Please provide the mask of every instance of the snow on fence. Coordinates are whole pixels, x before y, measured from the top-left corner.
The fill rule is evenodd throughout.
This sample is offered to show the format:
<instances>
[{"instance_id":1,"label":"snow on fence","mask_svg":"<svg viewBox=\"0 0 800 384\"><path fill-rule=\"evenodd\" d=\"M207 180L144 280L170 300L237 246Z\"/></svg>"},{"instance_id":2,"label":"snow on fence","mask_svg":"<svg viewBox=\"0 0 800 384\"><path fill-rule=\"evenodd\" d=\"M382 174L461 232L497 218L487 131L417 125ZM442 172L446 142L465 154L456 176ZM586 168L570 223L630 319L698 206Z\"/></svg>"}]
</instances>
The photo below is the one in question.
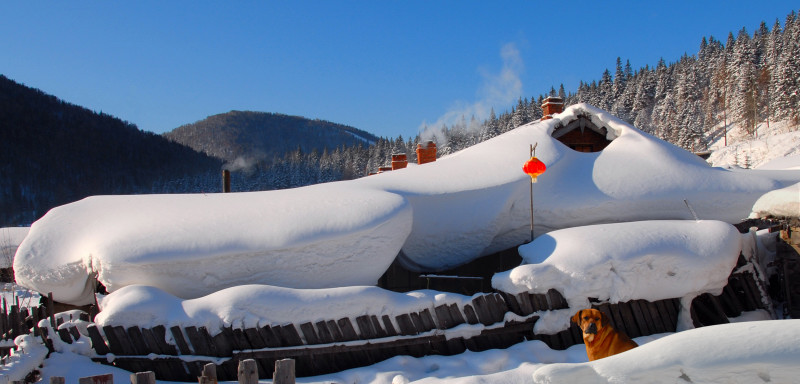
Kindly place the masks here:
<instances>
[{"instance_id":1,"label":"snow on fence","mask_svg":"<svg viewBox=\"0 0 800 384\"><path fill-rule=\"evenodd\" d=\"M219 380L236 380L239 361L250 359L255 360L260 378L270 378L276 361L289 358L295 360L298 376L318 375L371 364L399 355L421 356L434 354L449 355L507 347L525 340L541 340L554 349L564 349L583 342L578 328L574 324L568 329L555 334L534 334L533 327L542 312L569 308L566 301L558 291L552 289L546 294L523 294L513 295L501 292L479 295L463 307L453 304L396 316L393 322L388 316L367 315L298 324L277 324L245 329L224 328L214 336L204 327L158 327L148 328L89 325L86 335L71 326L57 330L60 340L69 343L88 337L97 355L93 360L135 372L154 371L159 380L182 381L196 381L207 363L217 364ZM729 277L728 284L719 296L704 294L693 300L690 313L696 327L724 323L746 311L770 308L764 284L752 269L740 268ZM615 304L596 303L592 306L609 315L614 326L633 337L676 331L681 305L679 297L653 302L638 300Z\"/></svg>"}]
</instances>

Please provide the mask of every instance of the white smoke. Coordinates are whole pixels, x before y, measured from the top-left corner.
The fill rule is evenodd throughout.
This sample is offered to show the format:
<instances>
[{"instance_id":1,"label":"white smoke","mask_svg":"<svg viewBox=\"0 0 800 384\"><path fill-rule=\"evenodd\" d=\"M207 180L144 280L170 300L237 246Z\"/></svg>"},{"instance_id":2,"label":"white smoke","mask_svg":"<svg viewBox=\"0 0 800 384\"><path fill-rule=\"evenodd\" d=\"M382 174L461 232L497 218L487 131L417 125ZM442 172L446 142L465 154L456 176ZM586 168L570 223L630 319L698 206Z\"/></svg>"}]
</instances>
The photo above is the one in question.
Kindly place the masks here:
<instances>
[{"instance_id":1,"label":"white smoke","mask_svg":"<svg viewBox=\"0 0 800 384\"><path fill-rule=\"evenodd\" d=\"M502 47L500 52L503 62L503 66L499 73L490 73L482 70L483 82L478 92L478 100L470 104L460 102L432 123L424 122L419 126L420 137L422 141L433 140L439 143L445 143L445 138L442 130L443 126L451 127L469 118L466 128L471 131L479 129L483 121L489 118L492 106L506 106L516 102L522 92L522 83L520 76L524 67L519 51L514 43L507 43Z\"/></svg>"}]
</instances>

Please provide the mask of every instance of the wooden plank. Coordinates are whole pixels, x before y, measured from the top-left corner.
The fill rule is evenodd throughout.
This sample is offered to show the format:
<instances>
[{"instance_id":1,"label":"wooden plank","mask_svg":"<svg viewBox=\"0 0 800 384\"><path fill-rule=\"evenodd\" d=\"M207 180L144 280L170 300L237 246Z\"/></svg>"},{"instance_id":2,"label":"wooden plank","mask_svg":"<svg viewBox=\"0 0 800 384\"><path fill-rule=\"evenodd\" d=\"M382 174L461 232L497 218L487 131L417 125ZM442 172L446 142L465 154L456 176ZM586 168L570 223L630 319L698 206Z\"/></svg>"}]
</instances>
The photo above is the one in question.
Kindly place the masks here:
<instances>
[{"instance_id":1,"label":"wooden plank","mask_svg":"<svg viewBox=\"0 0 800 384\"><path fill-rule=\"evenodd\" d=\"M70 333L67 329L63 328L58 328L57 332L59 336L62 341L68 344L72 344L73 341L71 337Z\"/></svg>"},{"instance_id":2,"label":"wooden plank","mask_svg":"<svg viewBox=\"0 0 800 384\"><path fill-rule=\"evenodd\" d=\"M335 342L332 334L328 327L327 323L324 321L319 321L314 325L316 325L317 333L320 342L325 344Z\"/></svg>"},{"instance_id":3,"label":"wooden plank","mask_svg":"<svg viewBox=\"0 0 800 384\"><path fill-rule=\"evenodd\" d=\"M177 347L166 342L166 328L162 325L158 325L160 326L152 327L151 331L163 354L168 355L178 355Z\"/></svg>"},{"instance_id":4,"label":"wooden plank","mask_svg":"<svg viewBox=\"0 0 800 384\"><path fill-rule=\"evenodd\" d=\"M343 341L347 341L358 340L358 335L349 319L350 318L342 318L337 321L337 324L342 334Z\"/></svg>"},{"instance_id":5,"label":"wooden plank","mask_svg":"<svg viewBox=\"0 0 800 384\"><path fill-rule=\"evenodd\" d=\"M666 309L665 300L659 300L653 303L662 321L663 326L665 332L676 332L676 324L674 320Z\"/></svg>"},{"instance_id":6,"label":"wooden plank","mask_svg":"<svg viewBox=\"0 0 800 384\"><path fill-rule=\"evenodd\" d=\"M451 316L447 304L442 305L438 306L434 309L438 322L438 329L448 329L454 327L454 322Z\"/></svg>"},{"instance_id":7,"label":"wooden plank","mask_svg":"<svg viewBox=\"0 0 800 384\"><path fill-rule=\"evenodd\" d=\"M552 309L564 309L568 308L568 304L566 300L558 290L550 288L546 295Z\"/></svg>"},{"instance_id":8,"label":"wooden plank","mask_svg":"<svg viewBox=\"0 0 800 384\"><path fill-rule=\"evenodd\" d=\"M335 341L346 341L337 322L338 321L328 320L326 322L327 327Z\"/></svg>"},{"instance_id":9,"label":"wooden plank","mask_svg":"<svg viewBox=\"0 0 800 384\"><path fill-rule=\"evenodd\" d=\"M377 334L373 328L372 324L368 316L363 315L356 318L356 323L359 329L359 335L361 339L372 339L377 337Z\"/></svg>"},{"instance_id":10,"label":"wooden plank","mask_svg":"<svg viewBox=\"0 0 800 384\"><path fill-rule=\"evenodd\" d=\"M146 328L140 329L142 337L144 343L147 350L159 355L166 354L161 350L161 346L157 341L151 330Z\"/></svg>"},{"instance_id":11,"label":"wooden plank","mask_svg":"<svg viewBox=\"0 0 800 384\"><path fill-rule=\"evenodd\" d=\"M501 295L492 293L486 296L488 307L492 315L493 323L503 322L506 313L510 310L508 306L503 299Z\"/></svg>"},{"instance_id":12,"label":"wooden plank","mask_svg":"<svg viewBox=\"0 0 800 384\"><path fill-rule=\"evenodd\" d=\"M155 353L158 351L150 351L146 344L142 333L137 326L127 328L127 334L131 342L132 347L135 352L134 355L146 355L150 353Z\"/></svg>"},{"instance_id":13,"label":"wooden plank","mask_svg":"<svg viewBox=\"0 0 800 384\"><path fill-rule=\"evenodd\" d=\"M530 300L529 295L526 291L516 295L516 300L520 307L520 313L522 316L526 316L534 312L534 310Z\"/></svg>"},{"instance_id":14,"label":"wooden plank","mask_svg":"<svg viewBox=\"0 0 800 384\"><path fill-rule=\"evenodd\" d=\"M254 349L245 333L245 330L237 328L236 329L225 327L221 334L225 335L230 342L230 350L247 350ZM229 354L225 356L229 356Z\"/></svg>"},{"instance_id":15,"label":"wooden plank","mask_svg":"<svg viewBox=\"0 0 800 384\"><path fill-rule=\"evenodd\" d=\"M650 335L655 333L652 328L652 320L649 314L650 313L643 308L640 300L631 300L631 305L634 310L634 314L636 317L636 312L638 309L639 315L643 320L644 325L640 324L640 329L644 335Z\"/></svg>"},{"instance_id":16,"label":"wooden plank","mask_svg":"<svg viewBox=\"0 0 800 384\"><path fill-rule=\"evenodd\" d=\"M223 357L227 357L232 355L234 349L240 350L245 349L249 349L249 343L247 343L243 333L239 330L240 332L238 336L235 334L235 330L224 326L220 333L212 337L210 336L209 342L212 346L212 353L215 353L214 356ZM239 339L240 337L245 340L244 348L239 344L242 340Z\"/></svg>"},{"instance_id":17,"label":"wooden plank","mask_svg":"<svg viewBox=\"0 0 800 384\"><path fill-rule=\"evenodd\" d=\"M448 310L450 314L451 319L453 320L454 326L460 325L465 323L465 320L457 304L454 303L448 306Z\"/></svg>"},{"instance_id":18,"label":"wooden plank","mask_svg":"<svg viewBox=\"0 0 800 384\"><path fill-rule=\"evenodd\" d=\"M648 312L652 321L651 330L656 334L667 332L667 327L665 324L666 320L662 319L662 317L659 312L656 304L645 300L641 300L640 305L644 311Z\"/></svg>"},{"instance_id":19,"label":"wooden plank","mask_svg":"<svg viewBox=\"0 0 800 384\"><path fill-rule=\"evenodd\" d=\"M547 301L546 295L542 294L531 294L531 298L534 309L534 312L538 311L551 310Z\"/></svg>"},{"instance_id":20,"label":"wooden plank","mask_svg":"<svg viewBox=\"0 0 800 384\"><path fill-rule=\"evenodd\" d=\"M260 349L268 347L265 342L261 336L257 328L248 328L243 331L249 343L253 349Z\"/></svg>"},{"instance_id":21,"label":"wooden plank","mask_svg":"<svg viewBox=\"0 0 800 384\"><path fill-rule=\"evenodd\" d=\"M413 322L411 317L407 314L403 314L395 317L396 322L398 323L398 327L400 328L399 333L404 336L415 335L419 333L416 328Z\"/></svg>"},{"instance_id":22,"label":"wooden plank","mask_svg":"<svg viewBox=\"0 0 800 384\"><path fill-rule=\"evenodd\" d=\"M102 328L106 337L107 343L110 350L112 354L119 355L127 355L123 350L121 341L117 337L114 331L112 326L105 326Z\"/></svg>"},{"instance_id":23,"label":"wooden plank","mask_svg":"<svg viewBox=\"0 0 800 384\"><path fill-rule=\"evenodd\" d=\"M170 330L177 345L179 351L181 355L193 355L193 351L190 348L186 340L180 327L176 326L172 326Z\"/></svg>"},{"instance_id":24,"label":"wooden plank","mask_svg":"<svg viewBox=\"0 0 800 384\"><path fill-rule=\"evenodd\" d=\"M383 329L380 322L377 317L378 316L372 315L371 314L370 318L373 328L376 332L378 338L382 338L387 337L387 332L383 330Z\"/></svg>"},{"instance_id":25,"label":"wooden plank","mask_svg":"<svg viewBox=\"0 0 800 384\"><path fill-rule=\"evenodd\" d=\"M69 326L68 329L73 339L73 340L78 341L81 337L81 335L78 329L74 326ZM37 329L39 328L37 327L36 327Z\"/></svg>"},{"instance_id":26,"label":"wooden plank","mask_svg":"<svg viewBox=\"0 0 800 384\"><path fill-rule=\"evenodd\" d=\"M431 313L429 309L427 308L422 311L419 314L425 327L426 327L426 331L432 330L436 328L436 326Z\"/></svg>"},{"instance_id":27,"label":"wooden plank","mask_svg":"<svg viewBox=\"0 0 800 384\"><path fill-rule=\"evenodd\" d=\"M477 314L479 320L481 324L486 325L490 325L494 323L494 318L488 309L488 305L484 296L478 296L471 300Z\"/></svg>"},{"instance_id":28,"label":"wooden plank","mask_svg":"<svg viewBox=\"0 0 800 384\"><path fill-rule=\"evenodd\" d=\"M187 337L196 355L205 356L213 356L210 345L206 339L199 332L197 327L190 326L184 328Z\"/></svg>"},{"instance_id":29,"label":"wooden plank","mask_svg":"<svg viewBox=\"0 0 800 384\"><path fill-rule=\"evenodd\" d=\"M467 303L464 307L464 313L467 323L472 324L477 324L480 322L476 313L472 305L468 304Z\"/></svg>"},{"instance_id":30,"label":"wooden plank","mask_svg":"<svg viewBox=\"0 0 800 384\"><path fill-rule=\"evenodd\" d=\"M389 316L388 315L384 315L383 314L382 319L384 326L386 332L389 337L397 336L398 334Z\"/></svg>"},{"instance_id":31,"label":"wooden plank","mask_svg":"<svg viewBox=\"0 0 800 384\"><path fill-rule=\"evenodd\" d=\"M319 344L321 343L320 339L317 334L312 323L308 322L300 324L300 329L306 341L306 344L312 345L313 344Z\"/></svg>"},{"instance_id":32,"label":"wooden plank","mask_svg":"<svg viewBox=\"0 0 800 384\"><path fill-rule=\"evenodd\" d=\"M648 323L636 300L634 300L624 303L620 303L630 308L639 330L639 336L649 335L653 333L650 332Z\"/></svg>"},{"instance_id":33,"label":"wooden plank","mask_svg":"<svg viewBox=\"0 0 800 384\"><path fill-rule=\"evenodd\" d=\"M522 313L522 310L515 296L504 292L501 292L502 295L505 301L513 313L517 314L518 315L523 316L526 315Z\"/></svg>"},{"instance_id":34,"label":"wooden plank","mask_svg":"<svg viewBox=\"0 0 800 384\"><path fill-rule=\"evenodd\" d=\"M623 330L629 337L633 338L638 337L643 335L640 329L632 308L624 303L613 305L611 305L612 314L618 314L619 318L616 323L615 328Z\"/></svg>"},{"instance_id":35,"label":"wooden plank","mask_svg":"<svg viewBox=\"0 0 800 384\"><path fill-rule=\"evenodd\" d=\"M413 312L409 314L413 324L417 331L421 333L427 331L427 330L423 322L419 313Z\"/></svg>"},{"instance_id":36,"label":"wooden plank","mask_svg":"<svg viewBox=\"0 0 800 384\"><path fill-rule=\"evenodd\" d=\"M303 344L302 340L294 324L290 323L279 326L274 326L272 330L277 330L279 336L283 346L295 346Z\"/></svg>"},{"instance_id":37,"label":"wooden plank","mask_svg":"<svg viewBox=\"0 0 800 384\"><path fill-rule=\"evenodd\" d=\"M93 324L87 327L87 331L91 340L92 347L98 355L105 355L110 353L110 348L106 345L105 341L96 326Z\"/></svg>"},{"instance_id":38,"label":"wooden plank","mask_svg":"<svg viewBox=\"0 0 800 384\"><path fill-rule=\"evenodd\" d=\"M281 342L279 336L275 334L275 333L269 325L265 325L265 326L258 328L258 332L261 337L264 341L267 347L272 348L281 347Z\"/></svg>"},{"instance_id":39,"label":"wooden plank","mask_svg":"<svg viewBox=\"0 0 800 384\"><path fill-rule=\"evenodd\" d=\"M738 300L730 284L727 284L723 289L723 291L720 297L726 310L726 315L729 317L736 317L740 316L743 311L742 305Z\"/></svg>"}]
</instances>

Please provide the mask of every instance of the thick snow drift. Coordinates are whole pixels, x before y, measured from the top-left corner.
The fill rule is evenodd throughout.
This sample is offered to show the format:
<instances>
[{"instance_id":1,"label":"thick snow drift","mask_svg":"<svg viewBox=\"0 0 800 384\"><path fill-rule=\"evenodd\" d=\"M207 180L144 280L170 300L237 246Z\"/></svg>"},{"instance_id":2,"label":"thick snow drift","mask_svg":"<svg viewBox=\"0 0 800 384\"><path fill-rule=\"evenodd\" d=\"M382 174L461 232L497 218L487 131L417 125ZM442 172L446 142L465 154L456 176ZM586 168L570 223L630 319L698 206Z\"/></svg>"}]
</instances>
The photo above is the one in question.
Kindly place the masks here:
<instances>
[{"instance_id":1,"label":"thick snow drift","mask_svg":"<svg viewBox=\"0 0 800 384\"><path fill-rule=\"evenodd\" d=\"M551 364L538 369L532 376L535 383L674 383L678 382L695 383L787 383L796 382L800 371L797 362L800 357L800 320L777 320L728 324L701 328L679 333L653 341L627 352L591 362L580 364Z\"/></svg>"},{"instance_id":2,"label":"thick snow drift","mask_svg":"<svg viewBox=\"0 0 800 384\"><path fill-rule=\"evenodd\" d=\"M687 298L688 303L697 295L707 292L719 295L724 288L742 250L742 236L732 225L718 221L645 221L580 227L554 231L539 237L533 242L518 248L523 258L523 265L495 275L492 282L494 288L514 294L522 292L545 293L552 287L563 294L573 311L591 306L589 298L616 303L639 299L651 301L673 298ZM569 312L556 316L543 317L535 326L538 332L553 333L569 327ZM691 322L686 313L682 314L684 328L691 328Z\"/></svg>"},{"instance_id":3,"label":"thick snow drift","mask_svg":"<svg viewBox=\"0 0 800 384\"><path fill-rule=\"evenodd\" d=\"M86 276L97 272L99 280L111 291L133 284L155 285L179 297L194 298L236 285L259 283L301 288L315 288L374 284L392 262L411 228L411 211L407 202L398 195L370 189L348 188L345 183L333 183L304 188L264 193L121 196L97 196L56 208L32 226L28 241L23 242L14 262L17 282L41 292L53 292L55 300L83 305L93 300Z\"/></svg>"},{"instance_id":4,"label":"thick snow drift","mask_svg":"<svg viewBox=\"0 0 800 384\"><path fill-rule=\"evenodd\" d=\"M756 199L767 192L800 181L800 171L776 178L769 174L729 171L711 167L698 157L636 129L605 112L585 104L570 107L554 119L527 125L432 163L346 182L332 183L289 190L238 194L119 196L93 197L54 209L33 225L14 262L18 281L36 291L53 293L57 301L84 305L91 301L91 273L112 291L131 284L153 285L183 298L199 297L230 286L255 283L289 287L309 288L373 284L401 250L399 260L415 271L438 271L461 265L481 256L518 245L530 239L530 179L520 169L529 156L529 144L538 143L536 155L549 169L534 186L536 234L582 225L640 220L693 218L683 201L687 199L701 219L737 222L749 215ZM606 127L611 144L600 153L577 153L550 136L557 125L567 123L581 115L589 117L595 125Z\"/></svg>"},{"instance_id":5,"label":"thick snow drift","mask_svg":"<svg viewBox=\"0 0 800 384\"><path fill-rule=\"evenodd\" d=\"M768 192L757 200L752 209L754 217L765 217L769 216L778 217L791 217L800 218L800 183L784 188Z\"/></svg>"}]
</instances>

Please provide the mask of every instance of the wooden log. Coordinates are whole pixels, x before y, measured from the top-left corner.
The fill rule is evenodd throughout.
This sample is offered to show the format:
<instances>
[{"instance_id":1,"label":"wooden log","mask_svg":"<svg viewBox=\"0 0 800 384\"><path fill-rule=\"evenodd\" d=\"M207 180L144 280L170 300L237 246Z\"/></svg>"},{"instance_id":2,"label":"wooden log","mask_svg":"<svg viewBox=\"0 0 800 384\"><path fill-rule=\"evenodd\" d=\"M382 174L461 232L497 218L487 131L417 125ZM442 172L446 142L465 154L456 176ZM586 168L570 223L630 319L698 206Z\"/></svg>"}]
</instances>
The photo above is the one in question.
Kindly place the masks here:
<instances>
[{"instance_id":1,"label":"wooden log","mask_svg":"<svg viewBox=\"0 0 800 384\"><path fill-rule=\"evenodd\" d=\"M155 372L151 371L142 372L132 373L130 376L131 384L156 384L156 377Z\"/></svg>"},{"instance_id":2,"label":"wooden log","mask_svg":"<svg viewBox=\"0 0 800 384\"><path fill-rule=\"evenodd\" d=\"M273 384L295 384L295 361L292 359L282 359L275 362L275 370L273 376Z\"/></svg>"},{"instance_id":3,"label":"wooden log","mask_svg":"<svg viewBox=\"0 0 800 384\"><path fill-rule=\"evenodd\" d=\"M78 383L81 384L113 384L113 374L105 374L103 375L92 376L79 378Z\"/></svg>"},{"instance_id":4,"label":"wooden log","mask_svg":"<svg viewBox=\"0 0 800 384\"><path fill-rule=\"evenodd\" d=\"M259 376L257 365L255 360L251 359L247 359L239 362L237 373L238 381L239 384L258 384Z\"/></svg>"}]
</instances>

